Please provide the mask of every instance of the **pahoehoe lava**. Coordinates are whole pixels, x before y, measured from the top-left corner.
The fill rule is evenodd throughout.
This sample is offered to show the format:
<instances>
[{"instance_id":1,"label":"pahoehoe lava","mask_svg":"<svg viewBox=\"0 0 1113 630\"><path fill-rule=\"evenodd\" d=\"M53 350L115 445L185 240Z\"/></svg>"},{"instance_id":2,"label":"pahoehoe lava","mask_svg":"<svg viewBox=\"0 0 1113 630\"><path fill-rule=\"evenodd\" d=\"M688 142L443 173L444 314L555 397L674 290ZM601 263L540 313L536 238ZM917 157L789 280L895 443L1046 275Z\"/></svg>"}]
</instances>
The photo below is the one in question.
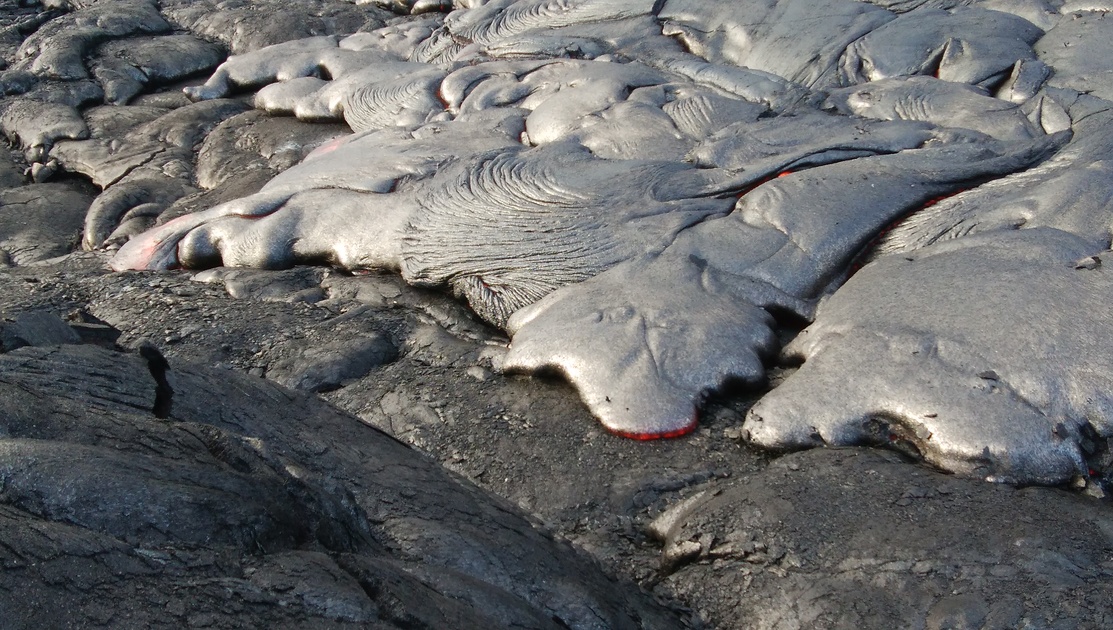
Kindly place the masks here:
<instances>
[{"instance_id":1,"label":"pahoehoe lava","mask_svg":"<svg viewBox=\"0 0 1113 630\"><path fill-rule=\"evenodd\" d=\"M0 171L0 627L741 628L1101 628L1113 620L1113 391L1110 259L1113 251L1113 23L1110 2L1065 0L0 0Z\"/></svg>"},{"instance_id":2,"label":"pahoehoe lava","mask_svg":"<svg viewBox=\"0 0 1113 630\"><path fill-rule=\"evenodd\" d=\"M1039 358L1046 367L1027 370L1019 387L1033 418L991 412L987 399L958 395L928 363L909 370L888 352L871 351L869 370L841 360L839 377L866 387L875 372L893 375L867 391L823 388L824 376L813 368L837 353L834 343L792 344L786 355L805 359L805 367L750 413L748 436L773 448L861 443L866 425L879 415L895 425L920 428L926 408L945 408L916 446L930 460L945 468L1016 480L1055 483L1088 473L1075 431L1055 432L1055 426L1085 426L1105 438L1110 430L1108 405L1057 402L1103 397L1113 378L1106 370L1083 383L1062 380L1057 368L1068 357L1101 357L1113 339L1107 320L1093 309L1088 344L1004 358L1001 337L1030 334L993 300L1010 289L1023 304L1026 282L982 277L966 289L955 283L979 271L961 264L939 271L925 296L892 304L880 291L858 291L854 312L815 307L838 290L851 261L882 229L936 199L967 191L911 220L882 247L931 255L940 242L979 234L971 249L1011 241L1013 228L1049 224L1086 244L1070 255L1101 256L1108 246L1109 212L1102 196L1111 184L1101 166L1106 102L1054 68L1092 62L1089 53L1041 55L1043 39L1076 26L1083 13L1034 12L1036 3L989 3L976 7L901 6L899 11L849 0L815 3L535 1L467 3L426 29L395 25L378 32L293 41L230 58L190 97L207 101L260 85L256 106L309 119L346 120L356 133L284 172L254 195L167 223L126 243L112 264L120 269L222 264L273 267L320 261L351 269L396 269L412 284L446 287L513 338L503 366L507 371L559 370L609 430L631 436L679 435L693 427L702 397L732 380L758 385L778 349L772 337L784 312L813 323L803 336L821 339L859 329L885 347L927 347L956 328L940 319L909 331L870 324L870 317L924 300L964 309L985 327L962 336L961 342L984 361L947 363L960 380L990 369L1009 382L1014 362ZM1010 179L1042 181L1019 207L1014 188L995 194ZM1078 289L1093 297L1108 294L1100 268ZM1098 203L1077 203L1050 194L1058 187L1084 191ZM893 268L879 254L862 278ZM1102 38L1100 23L1069 36ZM1045 273L1063 263L1049 253ZM1043 229L1029 239L1058 238Z\"/></svg>"}]
</instances>

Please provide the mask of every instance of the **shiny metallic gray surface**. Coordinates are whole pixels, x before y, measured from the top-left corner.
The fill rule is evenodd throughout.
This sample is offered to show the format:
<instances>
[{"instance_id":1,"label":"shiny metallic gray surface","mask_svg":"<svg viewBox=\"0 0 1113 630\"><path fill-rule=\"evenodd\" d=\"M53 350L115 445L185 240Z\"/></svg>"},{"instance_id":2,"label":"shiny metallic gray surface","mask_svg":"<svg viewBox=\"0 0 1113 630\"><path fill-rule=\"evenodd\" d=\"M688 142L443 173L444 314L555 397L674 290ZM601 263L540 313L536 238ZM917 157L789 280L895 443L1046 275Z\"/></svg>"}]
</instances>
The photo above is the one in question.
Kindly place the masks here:
<instances>
[{"instance_id":1,"label":"shiny metallic gray surface","mask_svg":"<svg viewBox=\"0 0 1113 630\"><path fill-rule=\"evenodd\" d=\"M1099 78L1113 69L1099 12L1038 2L937 3L756 1L742 2L464 1L448 16L396 24L372 33L296 40L230 58L189 98L205 101L256 88L255 107L304 119L345 121L356 135L330 142L250 196L168 222L127 242L112 263L119 269L223 265L278 267L318 261L350 269L395 269L413 284L446 287L513 337L502 367L511 371L557 370L567 376L608 430L641 437L690 431L705 393L734 381L758 385L777 352L775 331L790 321L815 321L784 353L804 366L755 406L746 424L751 440L775 448L890 441L913 447L932 463L955 471L1017 481L1055 483L1086 473L1086 445L1109 436L1108 367L1101 365L1113 334L1102 306L1111 293L1099 261L1109 247L1108 103ZM843 288L859 254L876 246L872 260ZM31 129L38 145L49 146L45 131Z\"/></svg>"}]
</instances>

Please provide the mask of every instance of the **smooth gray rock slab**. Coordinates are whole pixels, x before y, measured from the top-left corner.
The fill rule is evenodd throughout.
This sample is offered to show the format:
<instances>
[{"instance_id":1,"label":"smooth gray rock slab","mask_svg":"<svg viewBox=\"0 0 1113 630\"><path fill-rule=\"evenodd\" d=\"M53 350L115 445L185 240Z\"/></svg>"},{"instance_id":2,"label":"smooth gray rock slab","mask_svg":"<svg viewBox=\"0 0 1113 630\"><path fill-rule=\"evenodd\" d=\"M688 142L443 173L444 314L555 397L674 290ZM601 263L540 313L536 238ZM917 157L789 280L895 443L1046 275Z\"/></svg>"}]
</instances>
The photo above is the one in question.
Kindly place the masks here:
<instances>
[{"instance_id":1,"label":"smooth gray rock slab","mask_svg":"<svg viewBox=\"0 0 1113 630\"><path fill-rule=\"evenodd\" d=\"M58 140L78 140L88 137L89 131L77 108L70 104L49 102L30 98L0 100L0 130L14 143L18 144L24 151L29 162L43 161L48 150Z\"/></svg>"},{"instance_id":2,"label":"smooth gray rock slab","mask_svg":"<svg viewBox=\"0 0 1113 630\"><path fill-rule=\"evenodd\" d=\"M275 273L245 269L217 268L200 272L192 277L193 281L223 285L231 297L239 299L249 299L265 301L278 301L293 302L313 293L313 289L319 289L324 271L318 268L303 267Z\"/></svg>"},{"instance_id":3,"label":"smooth gray rock slab","mask_svg":"<svg viewBox=\"0 0 1113 630\"><path fill-rule=\"evenodd\" d=\"M147 105L99 105L86 108L81 112L90 133L90 137L96 139L114 139L122 136L132 129L155 119L167 113L172 108L168 107Z\"/></svg>"},{"instance_id":4,"label":"smooth gray rock slab","mask_svg":"<svg viewBox=\"0 0 1113 630\"><path fill-rule=\"evenodd\" d=\"M985 484L908 466L898 455L860 449L820 449L779 458L764 471L689 489L648 527L662 542L661 581L683 591L698 608L729 600L709 615L709 625L725 628L804 627L892 627L947 628L1100 627L1113 617L1109 600L1111 568L1105 558L1111 545L1110 507L1060 490ZM995 513L991 524L981 520L984 509Z\"/></svg>"},{"instance_id":5,"label":"smooth gray rock slab","mask_svg":"<svg viewBox=\"0 0 1113 630\"><path fill-rule=\"evenodd\" d=\"M79 242L85 215L93 200L89 191L69 185L57 183L41 183L0 190L0 250L5 252L11 264L22 265L63 255L73 251Z\"/></svg>"},{"instance_id":6,"label":"smooth gray rock slab","mask_svg":"<svg viewBox=\"0 0 1113 630\"><path fill-rule=\"evenodd\" d=\"M1043 135L1043 130L1034 125L1018 105L991 96L980 88L929 77L917 76L899 79L881 79L858 86L832 92L829 101L835 103L843 113L884 120L903 120L928 122L939 126L966 129L1006 141L1020 141Z\"/></svg>"},{"instance_id":7,"label":"smooth gray rock slab","mask_svg":"<svg viewBox=\"0 0 1113 630\"><path fill-rule=\"evenodd\" d=\"M280 357L268 367L267 377L290 388L316 392L322 392L338 389L346 383L364 376L377 367L392 361L398 356L398 350L390 340L382 335L358 335L348 339L323 343L317 341L304 344L289 344L274 349L274 355Z\"/></svg>"},{"instance_id":8,"label":"smooth gray rock slab","mask_svg":"<svg viewBox=\"0 0 1113 630\"><path fill-rule=\"evenodd\" d=\"M628 587L618 585L566 544L558 543L508 506L450 475L423 456L317 400L244 375L177 364L85 346L26 348L0 355L2 481L0 527L4 532L5 593L2 604L8 624L39 625L59 623L63 603L66 619L92 625L151 624L266 622L331 627L497 627L672 628L680 621ZM105 604L124 589L133 594L125 607L113 609ZM169 388L173 393L159 418L151 406ZM48 599L60 606L32 605Z\"/></svg>"},{"instance_id":9,"label":"smooth gray rock slab","mask_svg":"<svg viewBox=\"0 0 1113 630\"><path fill-rule=\"evenodd\" d=\"M1056 70L1049 81L1051 85L1073 89L1106 99L1113 99L1113 93L1108 88L1108 69L1104 61L1110 53L1108 33L1111 28L1105 18L1105 10L1083 11L1066 15L1035 44L1035 51L1040 59Z\"/></svg>"},{"instance_id":10,"label":"smooth gray rock slab","mask_svg":"<svg viewBox=\"0 0 1113 630\"><path fill-rule=\"evenodd\" d=\"M270 117L258 111L249 111L227 119L206 136L199 150L197 160L197 183L204 189L211 189L247 172L258 170L266 172L269 179L300 162L313 150L326 142L347 134L348 130L343 125L307 124L288 117Z\"/></svg>"},{"instance_id":11,"label":"smooth gray rock slab","mask_svg":"<svg viewBox=\"0 0 1113 630\"><path fill-rule=\"evenodd\" d=\"M810 113L734 123L717 131L692 150L690 156L698 165L763 172L769 176L871 155L893 153L922 146L928 141L937 137L932 125L914 122L878 123L851 117Z\"/></svg>"},{"instance_id":12,"label":"smooth gray rock slab","mask_svg":"<svg viewBox=\"0 0 1113 630\"><path fill-rule=\"evenodd\" d=\"M839 84L837 64L847 46L895 18L892 13L866 3L844 0L823 0L819 2L801 0L749 1L742 3L719 1L668 0L658 14L664 21L664 34L679 37L690 51L712 62L732 64L770 73L809 87L822 89Z\"/></svg>"},{"instance_id":13,"label":"smooth gray rock slab","mask_svg":"<svg viewBox=\"0 0 1113 630\"><path fill-rule=\"evenodd\" d=\"M24 346L44 346L81 343L82 339L66 322L56 315L43 311L28 311L16 315L0 324L0 351L8 352Z\"/></svg>"},{"instance_id":14,"label":"smooth gray rock slab","mask_svg":"<svg viewBox=\"0 0 1113 630\"><path fill-rule=\"evenodd\" d=\"M840 64L840 74L844 83L855 83L909 75L930 75L947 81L992 87L1006 78L1017 61L1036 58L1036 54L1031 47L1043 35L1043 31L1028 21L1015 15L971 6L947 10L924 8L906 13L880 27L848 46Z\"/></svg>"},{"instance_id":15,"label":"smooth gray rock slab","mask_svg":"<svg viewBox=\"0 0 1113 630\"><path fill-rule=\"evenodd\" d=\"M89 74L83 58L95 46L110 39L132 35L162 33L168 32L172 27L161 15L155 2L148 0L104 0L85 6L75 7L75 11L49 21L27 38L17 51L15 68L28 70L40 77L68 80L88 78Z\"/></svg>"},{"instance_id":16,"label":"smooth gray rock slab","mask_svg":"<svg viewBox=\"0 0 1113 630\"><path fill-rule=\"evenodd\" d=\"M19 158L15 152L9 151L7 155L0 155L0 189L14 188L23 185L25 181L24 171L26 170L26 164Z\"/></svg>"},{"instance_id":17,"label":"smooth gray rock slab","mask_svg":"<svg viewBox=\"0 0 1113 630\"><path fill-rule=\"evenodd\" d=\"M106 103L124 104L142 91L149 84L156 86L173 82L213 68L223 60L224 52L220 47L186 34L159 37L133 38L109 41L98 48L92 62L92 75L103 85Z\"/></svg>"}]
</instances>

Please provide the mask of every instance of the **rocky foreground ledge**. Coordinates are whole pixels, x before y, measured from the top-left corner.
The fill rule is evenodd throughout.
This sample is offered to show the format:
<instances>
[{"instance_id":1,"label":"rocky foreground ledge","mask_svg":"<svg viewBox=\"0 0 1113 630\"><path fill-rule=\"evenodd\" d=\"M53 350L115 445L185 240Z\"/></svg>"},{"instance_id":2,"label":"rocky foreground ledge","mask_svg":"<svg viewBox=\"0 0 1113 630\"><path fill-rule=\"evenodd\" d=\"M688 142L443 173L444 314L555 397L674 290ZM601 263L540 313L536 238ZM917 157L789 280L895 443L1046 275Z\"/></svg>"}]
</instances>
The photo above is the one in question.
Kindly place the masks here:
<instances>
[{"instance_id":1,"label":"rocky foreground ledge","mask_svg":"<svg viewBox=\"0 0 1113 630\"><path fill-rule=\"evenodd\" d=\"M443 469L427 457L313 398L243 374L177 363L172 367L150 346L130 355L87 344L21 348L0 357L5 433L2 447L4 614L6 627L262 627L344 625L383 627L664 628L676 626L677 618L635 589L606 577L587 555L553 539L512 506Z\"/></svg>"}]
</instances>

